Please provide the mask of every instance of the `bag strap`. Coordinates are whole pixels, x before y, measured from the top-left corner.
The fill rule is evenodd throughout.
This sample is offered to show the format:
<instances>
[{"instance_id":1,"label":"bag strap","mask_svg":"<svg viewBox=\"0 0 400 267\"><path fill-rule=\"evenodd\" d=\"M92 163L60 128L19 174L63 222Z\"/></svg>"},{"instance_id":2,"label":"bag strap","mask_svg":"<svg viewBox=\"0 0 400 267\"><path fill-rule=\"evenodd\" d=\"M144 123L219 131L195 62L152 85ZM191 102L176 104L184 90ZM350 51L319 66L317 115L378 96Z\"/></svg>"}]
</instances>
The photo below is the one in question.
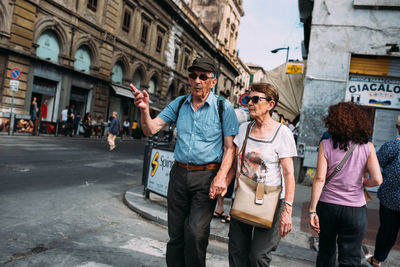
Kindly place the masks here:
<instances>
[{"instance_id":1,"label":"bag strap","mask_svg":"<svg viewBox=\"0 0 400 267\"><path fill-rule=\"evenodd\" d=\"M246 132L246 134L242 145L241 152L240 150L239 155L242 154L240 168L240 172L242 172L242 169L243 161L245 150L247 143L248 136L251 128L254 123L252 122L251 121L248 125Z\"/></svg>"},{"instance_id":2,"label":"bag strap","mask_svg":"<svg viewBox=\"0 0 400 267\"><path fill-rule=\"evenodd\" d=\"M353 143L347 152L342 160L332 173L327 177L325 181L325 185L327 185L334 176L341 171L342 168L350 156L351 154L354 150L356 146L356 143Z\"/></svg>"}]
</instances>

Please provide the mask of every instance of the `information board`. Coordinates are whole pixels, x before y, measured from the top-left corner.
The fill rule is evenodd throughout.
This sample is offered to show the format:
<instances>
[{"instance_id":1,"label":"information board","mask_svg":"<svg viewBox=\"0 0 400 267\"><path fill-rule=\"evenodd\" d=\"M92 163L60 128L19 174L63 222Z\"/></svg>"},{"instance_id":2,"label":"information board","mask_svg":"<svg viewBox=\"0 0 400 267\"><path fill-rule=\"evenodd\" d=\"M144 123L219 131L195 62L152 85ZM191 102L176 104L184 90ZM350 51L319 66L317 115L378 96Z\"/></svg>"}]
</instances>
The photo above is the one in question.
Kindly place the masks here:
<instances>
[{"instance_id":1,"label":"information board","mask_svg":"<svg viewBox=\"0 0 400 267\"><path fill-rule=\"evenodd\" d=\"M174 163L174 153L171 151L164 150L157 148L152 148L151 155L149 167L149 171L147 185L147 189L160 195L167 197L169 178L170 171Z\"/></svg>"}]
</instances>

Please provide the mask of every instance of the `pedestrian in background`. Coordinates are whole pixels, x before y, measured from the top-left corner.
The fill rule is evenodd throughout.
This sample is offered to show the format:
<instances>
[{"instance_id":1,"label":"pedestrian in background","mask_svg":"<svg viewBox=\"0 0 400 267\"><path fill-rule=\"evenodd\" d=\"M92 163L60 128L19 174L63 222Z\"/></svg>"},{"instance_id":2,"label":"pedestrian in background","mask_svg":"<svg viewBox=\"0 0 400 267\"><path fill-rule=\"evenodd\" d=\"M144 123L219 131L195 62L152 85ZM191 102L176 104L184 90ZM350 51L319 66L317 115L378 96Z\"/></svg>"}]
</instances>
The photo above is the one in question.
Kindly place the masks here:
<instances>
[{"instance_id":1,"label":"pedestrian in background","mask_svg":"<svg viewBox=\"0 0 400 267\"><path fill-rule=\"evenodd\" d=\"M142 93L131 84L135 99L135 105L140 108L141 124L144 134L150 136L155 134L169 124L176 123L178 134L174 153L175 163L172 167L169 180L167 201L168 205L168 232L170 239L167 245L166 261L168 266L181 267L181 266L202 267L206 265L206 252L210 230L210 224L218 195L225 195L227 188L226 176L231 167L234 157L233 137L237 134L238 122L232 105L227 101L219 102L218 98L211 90L217 83L215 76L216 68L212 59L208 58L197 58L188 69L189 73L189 83L191 91L189 95L176 98L154 119L150 118L149 101L149 95L144 89ZM223 103L222 118L222 124L219 117L219 103Z\"/></svg>"},{"instance_id":2,"label":"pedestrian in background","mask_svg":"<svg viewBox=\"0 0 400 267\"><path fill-rule=\"evenodd\" d=\"M367 221L367 211L363 188L381 185L382 177L374 146L369 142L372 132L372 126L366 112L357 105L351 102L342 102L329 107L328 114L324 121L331 137L321 141L318 151L317 170L313 183L309 212L310 216L309 221L313 230L319 233L319 248L316 266L321 267L334 267L336 262L336 241L338 248L338 258L339 266L361 266L361 245L366 231ZM326 178L332 174L344 157L349 149L354 149L340 171L325 184ZM369 172L370 178L366 180L363 179L365 171Z\"/></svg>"},{"instance_id":3,"label":"pedestrian in background","mask_svg":"<svg viewBox=\"0 0 400 267\"><path fill-rule=\"evenodd\" d=\"M377 195L380 200L379 216L380 220L380 226L376 238L374 255L367 256L367 260L370 266L378 267L385 261L397 238L400 226L400 138L396 138L385 143L378 151L377 156L382 169L383 181L382 185L379 187ZM400 133L400 114L396 125L399 135Z\"/></svg>"},{"instance_id":4,"label":"pedestrian in background","mask_svg":"<svg viewBox=\"0 0 400 267\"><path fill-rule=\"evenodd\" d=\"M112 119L109 128L107 140L108 140L109 147L109 151L110 151L114 150L116 146L115 144L115 140L119 132L120 128L120 122L118 118L117 117L117 112L114 111L112 114Z\"/></svg>"},{"instance_id":5,"label":"pedestrian in background","mask_svg":"<svg viewBox=\"0 0 400 267\"><path fill-rule=\"evenodd\" d=\"M74 135L79 135L79 124L81 120L81 116L79 112L77 112L76 116L74 118L73 125L73 129Z\"/></svg>"},{"instance_id":6,"label":"pedestrian in background","mask_svg":"<svg viewBox=\"0 0 400 267\"><path fill-rule=\"evenodd\" d=\"M268 186L279 186L283 187L273 221L270 229L256 227L240 221L232 217L229 232L229 266L234 267L269 266L272 259L271 252L277 248L281 237L285 237L292 229L292 207L294 198L295 184L293 159L297 154L295 141L292 133L288 127L273 120L271 115L279 100L279 92L273 85L266 83L252 83L249 96L245 98L249 111L249 115L254 121L241 124L239 133L234 140L237 158L236 164L231 167L233 171L229 172L229 178L234 176L239 177L240 173L258 183L263 183ZM239 153L242 149L248 126L250 128L244 155Z\"/></svg>"},{"instance_id":7,"label":"pedestrian in background","mask_svg":"<svg viewBox=\"0 0 400 267\"><path fill-rule=\"evenodd\" d=\"M129 137L129 133L130 123L128 118L126 118L126 119L123 123L123 134L122 138L128 139L127 138Z\"/></svg>"}]
</instances>

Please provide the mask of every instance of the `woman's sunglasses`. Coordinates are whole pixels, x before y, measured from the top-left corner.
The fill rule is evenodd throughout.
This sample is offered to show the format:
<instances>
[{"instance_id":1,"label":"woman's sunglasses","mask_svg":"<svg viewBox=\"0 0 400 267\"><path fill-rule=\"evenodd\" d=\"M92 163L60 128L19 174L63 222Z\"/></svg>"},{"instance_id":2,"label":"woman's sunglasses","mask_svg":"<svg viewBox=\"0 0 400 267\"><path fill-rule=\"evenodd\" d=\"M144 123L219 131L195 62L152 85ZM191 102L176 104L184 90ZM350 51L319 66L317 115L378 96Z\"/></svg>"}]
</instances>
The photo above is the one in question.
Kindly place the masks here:
<instances>
[{"instance_id":1,"label":"woman's sunglasses","mask_svg":"<svg viewBox=\"0 0 400 267\"><path fill-rule=\"evenodd\" d=\"M257 104L260 99L263 99L269 101L273 100L269 97L251 96L253 97L251 97L247 95L246 96L245 94L244 99L245 104L249 104L250 100L255 104Z\"/></svg>"},{"instance_id":2,"label":"woman's sunglasses","mask_svg":"<svg viewBox=\"0 0 400 267\"><path fill-rule=\"evenodd\" d=\"M196 80L196 79L198 76L200 80L205 81L212 78L212 77L207 76L206 74L202 74L198 75L195 73L191 73L189 74L189 78L192 78L190 79Z\"/></svg>"}]
</instances>

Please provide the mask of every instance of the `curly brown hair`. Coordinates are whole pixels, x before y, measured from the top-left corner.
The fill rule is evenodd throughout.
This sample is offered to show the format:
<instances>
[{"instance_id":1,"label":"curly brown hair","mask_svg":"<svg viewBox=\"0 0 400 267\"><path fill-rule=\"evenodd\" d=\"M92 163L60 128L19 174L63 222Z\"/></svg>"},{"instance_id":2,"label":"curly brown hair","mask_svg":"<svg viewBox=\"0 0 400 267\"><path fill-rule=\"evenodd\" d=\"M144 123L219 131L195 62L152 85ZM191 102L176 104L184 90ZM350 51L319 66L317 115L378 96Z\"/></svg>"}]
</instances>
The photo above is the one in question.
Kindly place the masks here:
<instances>
[{"instance_id":1,"label":"curly brown hair","mask_svg":"<svg viewBox=\"0 0 400 267\"><path fill-rule=\"evenodd\" d=\"M328 115L324 119L325 125L333 141L333 147L347 151L349 145L349 141L352 141L358 144L367 144L372 135L372 126L367 113L358 105L352 102L341 102L337 104L330 106L328 110Z\"/></svg>"},{"instance_id":2,"label":"curly brown hair","mask_svg":"<svg viewBox=\"0 0 400 267\"><path fill-rule=\"evenodd\" d=\"M274 107L271 111L270 109L270 113L271 115L274 109L277 105L279 100L279 92L277 88L273 85L272 84L259 82L260 83L252 83L250 89L250 91L259 92L264 93L268 99L270 99L274 101L275 103Z\"/></svg>"}]
</instances>

